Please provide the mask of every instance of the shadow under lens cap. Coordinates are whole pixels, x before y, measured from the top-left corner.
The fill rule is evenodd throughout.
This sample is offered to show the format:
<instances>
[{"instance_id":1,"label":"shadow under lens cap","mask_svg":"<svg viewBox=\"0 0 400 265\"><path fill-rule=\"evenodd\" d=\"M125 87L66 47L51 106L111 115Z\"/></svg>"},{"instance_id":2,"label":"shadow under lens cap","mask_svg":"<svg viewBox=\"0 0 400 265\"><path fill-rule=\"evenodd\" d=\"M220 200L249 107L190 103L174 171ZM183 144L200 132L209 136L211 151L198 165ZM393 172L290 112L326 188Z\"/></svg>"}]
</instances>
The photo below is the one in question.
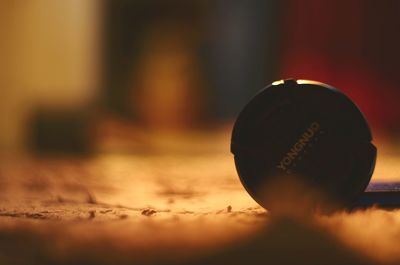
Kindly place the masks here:
<instances>
[{"instance_id":1,"label":"shadow under lens cap","mask_svg":"<svg viewBox=\"0 0 400 265\"><path fill-rule=\"evenodd\" d=\"M266 189L282 189L286 187L269 187L268 185L287 176L292 176L321 193L341 207L350 207L355 200L363 193L369 182L375 166L376 149L372 143L372 135L366 120L355 104L346 96L335 88L319 82L307 80L293 80L289 79L275 82L259 92L244 108L237 119L233 129L231 147L231 151L234 155L235 164L242 183L253 198L267 210L270 202L265 200L264 193Z\"/></svg>"}]
</instances>

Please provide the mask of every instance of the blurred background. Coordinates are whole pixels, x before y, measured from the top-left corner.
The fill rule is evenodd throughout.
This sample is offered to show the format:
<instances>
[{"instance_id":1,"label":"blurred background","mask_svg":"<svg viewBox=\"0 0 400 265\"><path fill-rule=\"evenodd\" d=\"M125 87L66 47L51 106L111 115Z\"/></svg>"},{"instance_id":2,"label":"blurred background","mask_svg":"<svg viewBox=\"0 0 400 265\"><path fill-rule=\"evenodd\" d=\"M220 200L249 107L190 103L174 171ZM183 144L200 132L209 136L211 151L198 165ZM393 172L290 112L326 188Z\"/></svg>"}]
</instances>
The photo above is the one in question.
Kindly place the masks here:
<instances>
[{"instance_id":1,"label":"blurred background","mask_svg":"<svg viewBox=\"0 0 400 265\"><path fill-rule=\"evenodd\" d=\"M138 148L134 143L141 142L148 134L167 135L201 131L206 132L222 129L227 132L241 108L260 89L275 80L285 78L313 79L333 85L348 94L359 106L370 122L374 131L394 139L400 134L400 89L397 81L400 58L400 2L396 0L379 1L371 0L325 1L313 0L251 1L199 1L124 0L114 1L80 0L1 0L0 8L0 151L7 154L21 151L75 153L84 154L104 148Z\"/></svg>"}]
</instances>

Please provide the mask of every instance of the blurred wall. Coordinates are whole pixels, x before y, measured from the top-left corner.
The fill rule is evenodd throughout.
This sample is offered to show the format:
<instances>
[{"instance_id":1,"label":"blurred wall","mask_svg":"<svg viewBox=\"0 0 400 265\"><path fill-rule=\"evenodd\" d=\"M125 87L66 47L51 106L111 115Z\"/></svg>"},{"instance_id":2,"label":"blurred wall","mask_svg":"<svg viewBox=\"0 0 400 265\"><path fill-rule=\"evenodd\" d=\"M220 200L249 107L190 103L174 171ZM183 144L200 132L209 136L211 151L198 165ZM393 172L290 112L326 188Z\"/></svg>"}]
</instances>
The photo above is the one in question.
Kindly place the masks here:
<instances>
[{"instance_id":1,"label":"blurred wall","mask_svg":"<svg viewBox=\"0 0 400 265\"><path fill-rule=\"evenodd\" d=\"M379 1L371 0L326 1L314 0L286 0L285 17L283 23L283 51L280 66L282 76L290 76L294 78L315 79L335 86L351 97L359 106L376 131L383 130L390 133L396 134L400 133L400 109L398 101L400 97L400 88L398 80L398 74L400 67L400 1L396 0Z\"/></svg>"},{"instance_id":2,"label":"blurred wall","mask_svg":"<svg viewBox=\"0 0 400 265\"><path fill-rule=\"evenodd\" d=\"M0 148L4 150L11 150L20 149L25 145L28 121L32 112L38 108L55 109L72 109L87 104L95 98L98 93L99 61L99 37L100 1L94 0L11 0L0 1L0 132Z\"/></svg>"},{"instance_id":3,"label":"blurred wall","mask_svg":"<svg viewBox=\"0 0 400 265\"><path fill-rule=\"evenodd\" d=\"M57 143L73 139L68 135L75 134L75 147L85 142L83 125L89 124L82 114L96 112L98 118L123 116L126 124L135 123L135 129L148 127L152 130L202 128L212 123L221 124L233 121L246 102L261 88L277 79L293 77L319 80L336 86L354 99L375 128L396 133L400 131L400 109L397 102L400 96L397 80L400 58L400 36L397 32L400 25L400 1L349 0L345 1L294 0L277 1L269 0L228 1L130 0L107 1L86 0L5 0L0 3L0 150L11 150L26 146L28 121L36 119L36 137L38 145L47 144L47 138L55 136L49 146L57 148Z\"/></svg>"}]
</instances>

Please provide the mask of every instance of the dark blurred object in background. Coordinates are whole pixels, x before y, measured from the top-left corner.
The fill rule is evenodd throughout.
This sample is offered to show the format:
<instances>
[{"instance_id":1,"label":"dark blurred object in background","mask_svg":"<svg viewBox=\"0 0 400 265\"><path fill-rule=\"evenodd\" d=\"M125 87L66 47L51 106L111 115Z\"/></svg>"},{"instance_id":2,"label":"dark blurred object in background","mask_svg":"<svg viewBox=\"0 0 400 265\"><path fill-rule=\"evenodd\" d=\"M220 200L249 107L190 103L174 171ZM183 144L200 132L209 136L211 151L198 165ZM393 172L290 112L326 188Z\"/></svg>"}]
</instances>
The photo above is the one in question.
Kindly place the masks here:
<instances>
[{"instance_id":1,"label":"dark blurred object in background","mask_svg":"<svg viewBox=\"0 0 400 265\"><path fill-rule=\"evenodd\" d=\"M193 1L189 3L178 1L161 2L157 1L127 1L107 2L105 21L106 60L105 103L112 109L123 115L129 115L154 128L176 127L180 128L191 127L207 118L210 121L231 121L250 97L265 84L276 78L278 32L275 21L277 15L275 2L253 0L251 1L232 1L228 5L222 1L209 2Z\"/></svg>"},{"instance_id":2,"label":"dark blurred object in background","mask_svg":"<svg viewBox=\"0 0 400 265\"><path fill-rule=\"evenodd\" d=\"M197 57L197 52L199 44L201 16L204 6L200 1L187 2L177 1L108 1L105 5L105 15L104 19L105 27L104 38L105 44L105 56L104 101L109 109L133 120L150 129L184 129L193 126L200 121L205 103L205 92Z\"/></svg>"},{"instance_id":3,"label":"dark blurred object in background","mask_svg":"<svg viewBox=\"0 0 400 265\"><path fill-rule=\"evenodd\" d=\"M92 149L94 143L90 133L92 122L88 113L83 110L65 111L56 111L38 111L32 119L30 144L33 150L34 150L39 154L51 154L56 153L61 154L69 154L82 155L89 154Z\"/></svg>"},{"instance_id":4,"label":"dark blurred object in background","mask_svg":"<svg viewBox=\"0 0 400 265\"><path fill-rule=\"evenodd\" d=\"M257 91L272 81L280 78L277 72L278 68L280 37L280 19L281 12L277 1L254 0L250 1L230 1L228 5L225 0L212 1L207 19L206 46L204 52L206 56L205 68L212 93L210 105L210 113L212 118L218 121L230 121L237 116L242 108Z\"/></svg>"}]
</instances>

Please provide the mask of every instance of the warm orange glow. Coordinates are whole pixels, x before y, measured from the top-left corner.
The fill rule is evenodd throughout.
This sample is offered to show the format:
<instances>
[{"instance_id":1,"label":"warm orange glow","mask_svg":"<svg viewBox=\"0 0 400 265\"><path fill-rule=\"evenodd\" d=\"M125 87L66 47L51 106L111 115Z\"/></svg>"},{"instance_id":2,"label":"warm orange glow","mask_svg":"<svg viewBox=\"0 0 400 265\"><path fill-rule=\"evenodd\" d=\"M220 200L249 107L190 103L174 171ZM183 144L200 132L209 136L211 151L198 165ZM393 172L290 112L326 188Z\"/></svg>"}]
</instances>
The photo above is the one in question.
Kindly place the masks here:
<instances>
[{"instance_id":1,"label":"warm orange glow","mask_svg":"<svg viewBox=\"0 0 400 265\"><path fill-rule=\"evenodd\" d=\"M312 80L309 80L299 79L295 81L299 84L308 84L319 85L326 86L332 88L331 86L324 83Z\"/></svg>"},{"instance_id":2,"label":"warm orange glow","mask_svg":"<svg viewBox=\"0 0 400 265\"><path fill-rule=\"evenodd\" d=\"M274 85L279 85L284 83L284 80L278 80L276 81L275 81L271 84Z\"/></svg>"}]
</instances>

